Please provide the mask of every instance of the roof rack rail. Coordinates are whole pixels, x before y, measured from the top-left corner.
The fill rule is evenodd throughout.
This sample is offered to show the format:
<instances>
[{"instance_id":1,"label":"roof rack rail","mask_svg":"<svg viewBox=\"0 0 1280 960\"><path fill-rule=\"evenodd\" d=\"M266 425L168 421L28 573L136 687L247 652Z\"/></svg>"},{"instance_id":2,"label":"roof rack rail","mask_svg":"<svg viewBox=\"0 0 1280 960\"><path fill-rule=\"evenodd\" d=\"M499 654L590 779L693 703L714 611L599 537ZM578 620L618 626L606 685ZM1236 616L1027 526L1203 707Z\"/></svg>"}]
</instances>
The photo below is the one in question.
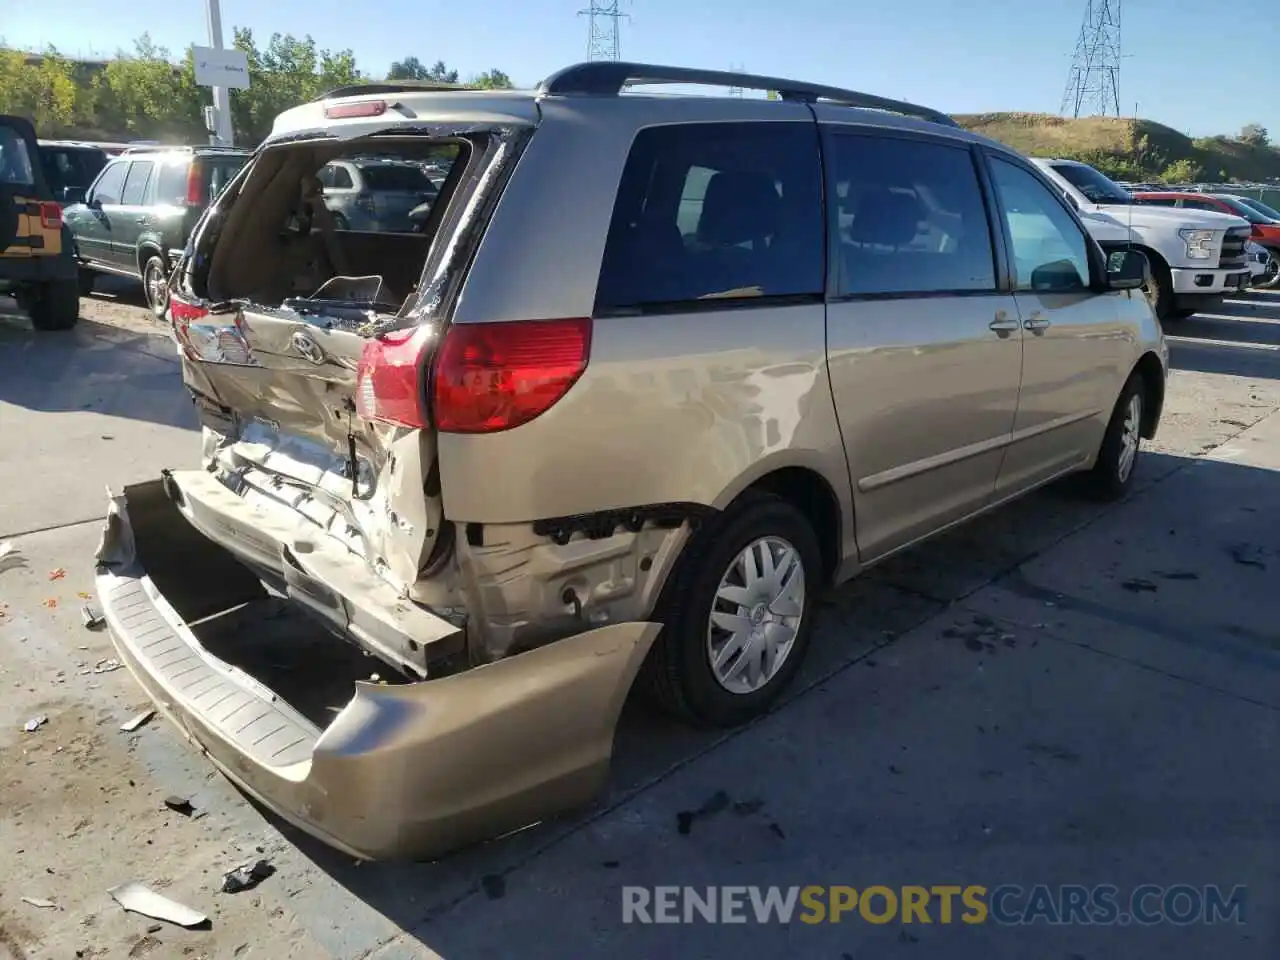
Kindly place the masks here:
<instances>
[{"instance_id":1,"label":"roof rack rail","mask_svg":"<svg viewBox=\"0 0 1280 960\"><path fill-rule=\"evenodd\" d=\"M624 62L594 61L579 63L561 70L544 80L537 91L545 95L584 95L617 96L629 85L684 84L775 91L783 101L813 103L822 100L849 106L891 112L951 127L960 126L951 117L931 108L860 92L788 79L736 72Z\"/></svg>"},{"instance_id":2,"label":"roof rack rail","mask_svg":"<svg viewBox=\"0 0 1280 960\"><path fill-rule=\"evenodd\" d=\"M401 93L455 91L469 89L460 84L428 81L389 81L349 85L332 89L314 98L312 102L319 102L330 99L358 95L377 95Z\"/></svg>"}]
</instances>

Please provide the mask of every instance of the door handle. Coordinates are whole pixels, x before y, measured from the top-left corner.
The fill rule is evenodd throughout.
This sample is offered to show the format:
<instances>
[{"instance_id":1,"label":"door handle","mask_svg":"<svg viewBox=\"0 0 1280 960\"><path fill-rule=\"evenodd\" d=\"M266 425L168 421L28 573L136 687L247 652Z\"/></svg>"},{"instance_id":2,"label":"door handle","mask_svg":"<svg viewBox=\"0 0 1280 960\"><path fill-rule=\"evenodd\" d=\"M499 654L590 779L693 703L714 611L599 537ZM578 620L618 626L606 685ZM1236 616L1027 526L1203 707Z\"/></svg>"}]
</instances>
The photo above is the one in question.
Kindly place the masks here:
<instances>
[{"instance_id":1,"label":"door handle","mask_svg":"<svg viewBox=\"0 0 1280 960\"><path fill-rule=\"evenodd\" d=\"M998 332L1011 332L1017 330L1019 325L1017 320L1009 318L1007 312L1002 310L997 312L994 318L989 325L989 329Z\"/></svg>"},{"instance_id":2,"label":"door handle","mask_svg":"<svg viewBox=\"0 0 1280 960\"><path fill-rule=\"evenodd\" d=\"M149 217L144 216L140 216L136 218L136 222L141 225L147 225L151 222Z\"/></svg>"},{"instance_id":3,"label":"door handle","mask_svg":"<svg viewBox=\"0 0 1280 960\"><path fill-rule=\"evenodd\" d=\"M1029 330L1038 331L1043 330L1051 326L1051 322L1041 311L1035 311L1026 320L1023 325L1025 329Z\"/></svg>"}]
</instances>

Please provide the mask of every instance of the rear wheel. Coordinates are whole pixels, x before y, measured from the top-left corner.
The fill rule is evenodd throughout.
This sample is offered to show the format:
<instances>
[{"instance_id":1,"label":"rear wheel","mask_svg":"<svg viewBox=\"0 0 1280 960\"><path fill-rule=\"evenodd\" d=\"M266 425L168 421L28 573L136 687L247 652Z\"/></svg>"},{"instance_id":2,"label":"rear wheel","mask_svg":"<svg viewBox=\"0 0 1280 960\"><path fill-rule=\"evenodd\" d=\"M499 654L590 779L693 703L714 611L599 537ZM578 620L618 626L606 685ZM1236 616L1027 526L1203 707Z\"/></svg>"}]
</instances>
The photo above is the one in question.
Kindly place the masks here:
<instances>
[{"instance_id":1,"label":"rear wheel","mask_svg":"<svg viewBox=\"0 0 1280 960\"><path fill-rule=\"evenodd\" d=\"M1142 423L1145 407L1145 384L1141 374L1134 372L1120 393L1101 445L1095 466L1085 479L1088 492L1096 499L1107 501L1119 499L1131 488L1140 452Z\"/></svg>"},{"instance_id":2,"label":"rear wheel","mask_svg":"<svg viewBox=\"0 0 1280 960\"><path fill-rule=\"evenodd\" d=\"M164 317L168 304L168 278L162 258L158 255L152 255L147 259L143 269L143 284L148 305L154 315L159 319Z\"/></svg>"},{"instance_id":3,"label":"rear wheel","mask_svg":"<svg viewBox=\"0 0 1280 960\"><path fill-rule=\"evenodd\" d=\"M45 282L32 292L27 308L33 325L37 330L46 331L68 330L74 327L78 319L80 302L78 283L73 280Z\"/></svg>"},{"instance_id":4,"label":"rear wheel","mask_svg":"<svg viewBox=\"0 0 1280 960\"><path fill-rule=\"evenodd\" d=\"M713 523L698 531L664 591L664 627L649 665L651 688L661 706L682 718L704 726L724 727L739 725L765 713L790 684L801 665L811 639L816 597L822 582L822 558L817 538L807 519L792 506L774 496L751 495Z\"/></svg>"}]
</instances>

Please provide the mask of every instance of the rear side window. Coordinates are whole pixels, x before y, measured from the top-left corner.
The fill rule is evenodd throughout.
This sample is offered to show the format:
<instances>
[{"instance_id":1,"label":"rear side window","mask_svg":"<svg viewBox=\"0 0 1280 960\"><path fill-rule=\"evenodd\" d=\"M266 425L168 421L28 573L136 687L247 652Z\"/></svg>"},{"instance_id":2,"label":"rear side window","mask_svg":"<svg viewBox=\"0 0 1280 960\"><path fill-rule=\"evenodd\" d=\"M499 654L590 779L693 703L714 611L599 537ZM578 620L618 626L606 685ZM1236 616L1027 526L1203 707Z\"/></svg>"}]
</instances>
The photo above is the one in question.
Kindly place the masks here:
<instances>
[{"instance_id":1,"label":"rear side window","mask_svg":"<svg viewBox=\"0 0 1280 960\"><path fill-rule=\"evenodd\" d=\"M155 165L152 161L134 161L130 167L125 182L121 199L122 205L141 205L145 201L148 183Z\"/></svg>"},{"instance_id":2,"label":"rear side window","mask_svg":"<svg viewBox=\"0 0 1280 960\"><path fill-rule=\"evenodd\" d=\"M685 306L695 301L756 302L765 297L821 296L823 289L821 182L818 135L812 123L753 123L684 124L649 128L637 134L623 173L609 231L597 294L597 312Z\"/></svg>"},{"instance_id":3,"label":"rear side window","mask_svg":"<svg viewBox=\"0 0 1280 960\"><path fill-rule=\"evenodd\" d=\"M361 175L366 189L380 191L427 192L431 190L431 185L424 172L420 167L409 165L378 165L361 167Z\"/></svg>"},{"instance_id":4,"label":"rear side window","mask_svg":"<svg viewBox=\"0 0 1280 960\"><path fill-rule=\"evenodd\" d=\"M969 148L932 141L836 132L831 138L828 153L830 214L835 296L890 294L986 292L996 288L992 239L982 194Z\"/></svg>"},{"instance_id":5,"label":"rear side window","mask_svg":"<svg viewBox=\"0 0 1280 960\"><path fill-rule=\"evenodd\" d=\"M189 162L185 157L174 160L161 161L158 170L155 198L156 204L180 206L186 203Z\"/></svg>"},{"instance_id":6,"label":"rear side window","mask_svg":"<svg viewBox=\"0 0 1280 960\"><path fill-rule=\"evenodd\" d=\"M0 126L0 183L33 186L35 181L31 159L25 138L9 127Z\"/></svg>"},{"instance_id":7,"label":"rear side window","mask_svg":"<svg viewBox=\"0 0 1280 960\"><path fill-rule=\"evenodd\" d=\"M105 205L119 205L125 178L125 174L129 165L128 161L120 160L109 164L104 170L93 190L93 199Z\"/></svg>"},{"instance_id":8,"label":"rear side window","mask_svg":"<svg viewBox=\"0 0 1280 960\"><path fill-rule=\"evenodd\" d=\"M210 203L216 198L235 175L245 165L246 157L232 157L202 158L201 162L204 170L203 181L205 202Z\"/></svg>"}]
</instances>

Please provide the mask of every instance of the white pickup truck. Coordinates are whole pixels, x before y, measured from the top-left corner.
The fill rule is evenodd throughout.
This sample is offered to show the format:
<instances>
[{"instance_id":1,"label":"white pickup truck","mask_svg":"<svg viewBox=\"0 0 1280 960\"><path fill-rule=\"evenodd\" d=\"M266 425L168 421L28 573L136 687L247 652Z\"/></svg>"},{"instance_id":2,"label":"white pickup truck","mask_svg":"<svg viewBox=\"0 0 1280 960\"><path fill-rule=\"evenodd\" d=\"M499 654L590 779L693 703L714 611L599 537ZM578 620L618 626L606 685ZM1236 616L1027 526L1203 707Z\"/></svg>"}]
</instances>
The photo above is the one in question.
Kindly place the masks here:
<instances>
[{"instance_id":1,"label":"white pickup truck","mask_svg":"<svg viewBox=\"0 0 1280 960\"><path fill-rule=\"evenodd\" d=\"M1134 244L1146 254L1152 268L1147 290L1158 318L1163 322L1181 319L1197 311L1214 309L1226 296L1250 285L1250 271L1245 247L1252 229L1243 218L1205 211L1137 205L1128 192L1089 165L1071 160L1033 158L1033 162L1056 184L1081 215L1086 226L1099 242L1114 242L1115 227L1131 229Z\"/></svg>"}]
</instances>

